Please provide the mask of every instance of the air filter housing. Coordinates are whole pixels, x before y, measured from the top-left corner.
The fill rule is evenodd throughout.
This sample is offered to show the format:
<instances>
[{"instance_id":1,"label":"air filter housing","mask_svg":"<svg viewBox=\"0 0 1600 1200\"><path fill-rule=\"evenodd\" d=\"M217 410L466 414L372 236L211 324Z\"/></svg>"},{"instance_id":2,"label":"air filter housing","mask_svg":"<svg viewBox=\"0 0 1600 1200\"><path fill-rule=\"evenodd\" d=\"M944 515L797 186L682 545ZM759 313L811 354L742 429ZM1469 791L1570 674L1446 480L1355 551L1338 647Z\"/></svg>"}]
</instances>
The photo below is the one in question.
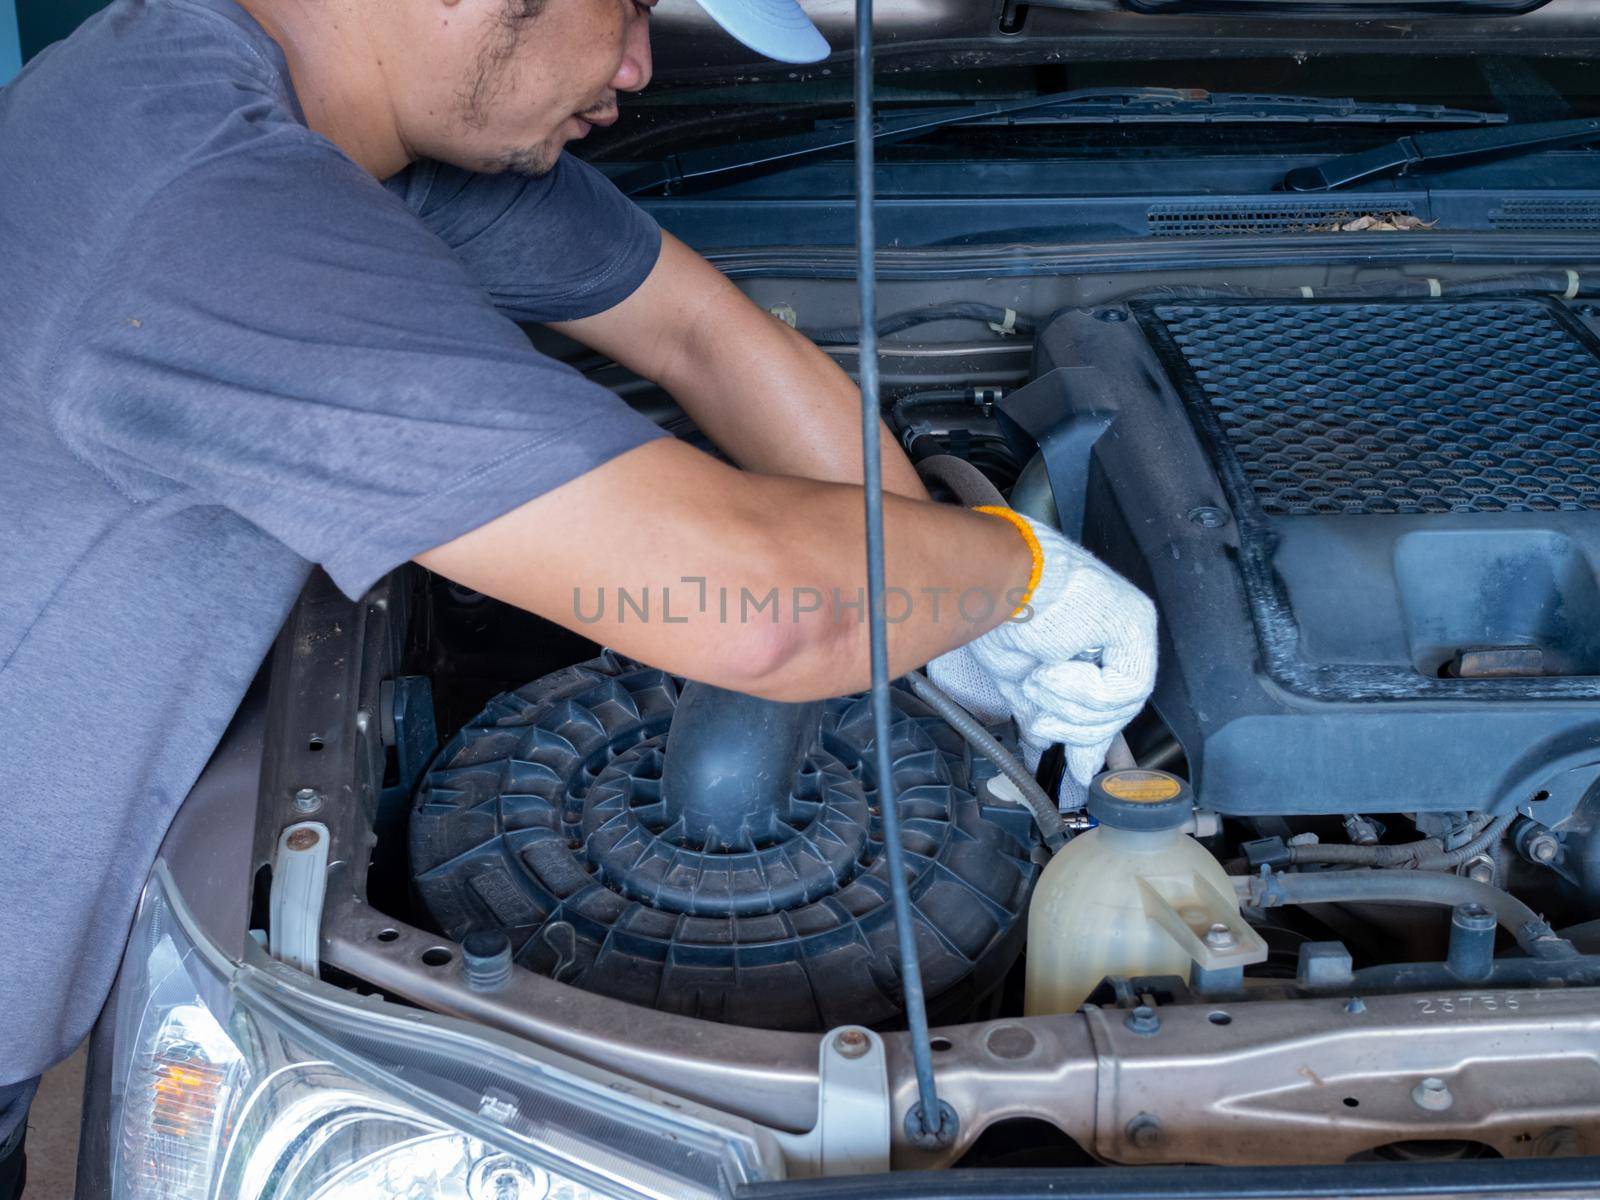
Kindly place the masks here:
<instances>
[{"instance_id":1,"label":"air filter housing","mask_svg":"<svg viewBox=\"0 0 1600 1200\"><path fill-rule=\"evenodd\" d=\"M441 930L458 940L476 929L506 930L518 964L574 986L656 1009L749 1026L816 1031L844 1024L894 1024L903 1012L875 778L870 707L860 696L812 707L793 771L786 765L770 821L711 822L684 818L684 797L667 794L694 774L670 772L681 680L609 654L499 696L444 747L419 788L410 824L415 888ZM1030 823L1024 810L981 806L973 787L993 768L971 758L964 741L908 691L896 687L891 737L902 830L929 1014L935 1022L965 1020L1016 960L1035 871ZM693 745L708 749L702 727Z\"/></svg>"},{"instance_id":2,"label":"air filter housing","mask_svg":"<svg viewBox=\"0 0 1600 1200\"><path fill-rule=\"evenodd\" d=\"M1020 450L1041 447L1062 518L1090 547L1153 594L1162 615L1162 664L1155 705L1183 742L1203 806L1238 814L1487 810L1528 803L1553 820L1600 777L1600 525L1600 341L1564 304L1539 298L1489 298L1400 302L1183 301L1060 314L1036 340L1035 380L1004 403L1005 421Z\"/></svg>"}]
</instances>

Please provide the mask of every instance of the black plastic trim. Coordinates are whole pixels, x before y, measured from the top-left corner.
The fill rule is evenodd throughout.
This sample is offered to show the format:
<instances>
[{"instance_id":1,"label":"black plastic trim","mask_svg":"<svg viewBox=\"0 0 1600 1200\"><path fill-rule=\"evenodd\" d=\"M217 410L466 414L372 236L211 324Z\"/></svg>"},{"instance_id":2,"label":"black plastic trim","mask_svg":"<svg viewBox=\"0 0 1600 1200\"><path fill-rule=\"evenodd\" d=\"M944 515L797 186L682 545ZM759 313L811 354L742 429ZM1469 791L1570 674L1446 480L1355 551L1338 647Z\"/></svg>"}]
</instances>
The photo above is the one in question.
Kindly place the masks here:
<instances>
[{"instance_id":1,"label":"black plastic trim","mask_svg":"<svg viewBox=\"0 0 1600 1200\"><path fill-rule=\"evenodd\" d=\"M1234 18L1337 17L1361 19L1409 17L1423 19L1445 15L1490 16L1511 16L1524 14L1544 6L1549 0L1123 0L1131 11L1149 14L1209 14Z\"/></svg>"},{"instance_id":2,"label":"black plastic trim","mask_svg":"<svg viewBox=\"0 0 1600 1200\"><path fill-rule=\"evenodd\" d=\"M1281 1197L1394 1198L1521 1196L1593 1196L1600 1193L1600 1157L1562 1159L1476 1160L1446 1163L1345 1164L1298 1167L1177 1166L1040 1170L957 1170L793 1181L744 1187L734 1193L743 1200L1001 1200L1081 1200L1095 1196L1123 1200L1263 1200Z\"/></svg>"},{"instance_id":3,"label":"black plastic trim","mask_svg":"<svg viewBox=\"0 0 1600 1200\"><path fill-rule=\"evenodd\" d=\"M1600 255L1600 234L1499 231L1475 234L1433 234L1425 238L1397 241L1393 233L1285 235L1257 238L1228 235L1189 238L1156 248L1146 238L1104 243L962 248L932 247L886 249L879 254L879 278L903 282L1083 274L1089 272L1120 273L1316 264L1322 266L1400 267L1407 264L1493 265L1498 268L1547 266L1580 268ZM708 260L732 280L754 277L850 280L854 277L852 251L837 245L715 249L707 254ZM652 201L647 208L671 202Z\"/></svg>"}]
</instances>

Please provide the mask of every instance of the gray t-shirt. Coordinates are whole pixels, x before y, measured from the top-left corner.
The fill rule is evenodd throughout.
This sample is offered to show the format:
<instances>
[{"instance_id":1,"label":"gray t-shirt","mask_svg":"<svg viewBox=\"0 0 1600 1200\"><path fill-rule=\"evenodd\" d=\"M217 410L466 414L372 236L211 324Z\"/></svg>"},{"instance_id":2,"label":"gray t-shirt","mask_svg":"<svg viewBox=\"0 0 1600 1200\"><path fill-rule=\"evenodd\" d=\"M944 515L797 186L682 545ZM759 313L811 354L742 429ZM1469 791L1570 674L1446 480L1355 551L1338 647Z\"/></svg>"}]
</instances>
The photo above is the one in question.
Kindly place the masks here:
<instances>
[{"instance_id":1,"label":"gray t-shirt","mask_svg":"<svg viewBox=\"0 0 1600 1200\"><path fill-rule=\"evenodd\" d=\"M0 92L0 761L0 1086L36 1074L79 1042L100 1009L122 950L137 893L171 817L217 742L314 563L354 598L389 570L660 434L607 391L533 350L514 321L570 319L608 309L633 292L657 261L658 228L596 172L566 155L545 178L482 177L425 163L382 186L303 122L279 47L232 0L119 0Z\"/></svg>"}]
</instances>

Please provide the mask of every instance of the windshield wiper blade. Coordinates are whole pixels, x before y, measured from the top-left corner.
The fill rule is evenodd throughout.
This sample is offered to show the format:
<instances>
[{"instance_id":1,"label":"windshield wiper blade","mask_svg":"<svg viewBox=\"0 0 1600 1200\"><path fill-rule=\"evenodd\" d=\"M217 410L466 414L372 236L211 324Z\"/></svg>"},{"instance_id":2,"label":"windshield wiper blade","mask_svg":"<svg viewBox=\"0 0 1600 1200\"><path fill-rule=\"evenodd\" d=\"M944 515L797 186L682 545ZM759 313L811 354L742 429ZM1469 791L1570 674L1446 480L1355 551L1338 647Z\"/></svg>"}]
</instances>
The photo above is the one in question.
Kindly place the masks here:
<instances>
[{"instance_id":1,"label":"windshield wiper blade","mask_svg":"<svg viewBox=\"0 0 1600 1200\"><path fill-rule=\"evenodd\" d=\"M618 187L629 196L661 187L672 193L712 176L780 169L827 152L852 146L855 139L852 122L844 122L785 137L746 142L672 155L617 181ZM1018 101L989 104L917 109L873 121L874 145L886 145L943 127L998 116L1087 101L1103 101L1111 98L1160 100L1202 94L1173 89L1086 88Z\"/></svg>"},{"instance_id":2,"label":"windshield wiper blade","mask_svg":"<svg viewBox=\"0 0 1600 1200\"><path fill-rule=\"evenodd\" d=\"M1055 102L1044 111L992 114L962 119L962 125L1096 124L1273 123L1308 124L1425 124L1484 125L1505 123L1509 118L1503 113L1401 102L1371 102L1352 99L1272 94L1199 92L1176 99L1164 96L1154 103L1146 96L1083 100L1064 105Z\"/></svg>"},{"instance_id":3,"label":"windshield wiper blade","mask_svg":"<svg viewBox=\"0 0 1600 1200\"><path fill-rule=\"evenodd\" d=\"M1432 105L1370 104L1352 100L1207 92L1201 89L1104 87L1077 89L1024 100L919 109L899 113L874 121L874 145L887 145L951 126L1032 119L1092 123L1204 122L1209 120L1324 121L1387 121L1413 123L1486 124L1505 121L1504 115ZM617 179L618 188L631 196L660 189L672 194L731 175L766 174L854 144L854 132L850 122L827 123L803 133L676 154Z\"/></svg>"},{"instance_id":4,"label":"windshield wiper blade","mask_svg":"<svg viewBox=\"0 0 1600 1200\"><path fill-rule=\"evenodd\" d=\"M1373 149L1335 157L1317 165L1292 169L1283 180L1283 189L1296 192L1325 191L1376 178L1444 170L1492 160L1517 157L1547 150L1579 145L1600 138L1600 119L1587 118L1539 123L1509 124L1501 127L1430 133L1401 138Z\"/></svg>"}]
</instances>

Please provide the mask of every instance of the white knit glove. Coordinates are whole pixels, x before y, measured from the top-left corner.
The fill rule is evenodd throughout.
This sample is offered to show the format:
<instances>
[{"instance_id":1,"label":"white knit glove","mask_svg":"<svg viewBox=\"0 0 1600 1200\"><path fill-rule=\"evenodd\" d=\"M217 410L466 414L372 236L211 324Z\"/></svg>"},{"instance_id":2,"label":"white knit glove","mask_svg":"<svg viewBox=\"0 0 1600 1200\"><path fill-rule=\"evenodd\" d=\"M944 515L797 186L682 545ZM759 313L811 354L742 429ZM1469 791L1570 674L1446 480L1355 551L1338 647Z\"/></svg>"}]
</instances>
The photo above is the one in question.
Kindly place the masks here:
<instances>
[{"instance_id":1,"label":"white knit glove","mask_svg":"<svg viewBox=\"0 0 1600 1200\"><path fill-rule=\"evenodd\" d=\"M930 661L927 665L927 675L933 683L986 726L991 726L1011 718L1011 708L988 672L978 661L969 644L957 648Z\"/></svg>"},{"instance_id":2,"label":"white knit glove","mask_svg":"<svg viewBox=\"0 0 1600 1200\"><path fill-rule=\"evenodd\" d=\"M1044 555L1042 574L1026 612L929 664L930 678L985 722L1000 718L999 704L1016 719L1025 762L1032 770L1050 743L1064 743L1068 773L1081 785L1101 770L1112 738L1142 709L1153 687L1156 663L1156 616L1154 606L1142 593L1052 528L1029 519ZM969 668L980 665L992 686L987 690Z\"/></svg>"}]
</instances>

